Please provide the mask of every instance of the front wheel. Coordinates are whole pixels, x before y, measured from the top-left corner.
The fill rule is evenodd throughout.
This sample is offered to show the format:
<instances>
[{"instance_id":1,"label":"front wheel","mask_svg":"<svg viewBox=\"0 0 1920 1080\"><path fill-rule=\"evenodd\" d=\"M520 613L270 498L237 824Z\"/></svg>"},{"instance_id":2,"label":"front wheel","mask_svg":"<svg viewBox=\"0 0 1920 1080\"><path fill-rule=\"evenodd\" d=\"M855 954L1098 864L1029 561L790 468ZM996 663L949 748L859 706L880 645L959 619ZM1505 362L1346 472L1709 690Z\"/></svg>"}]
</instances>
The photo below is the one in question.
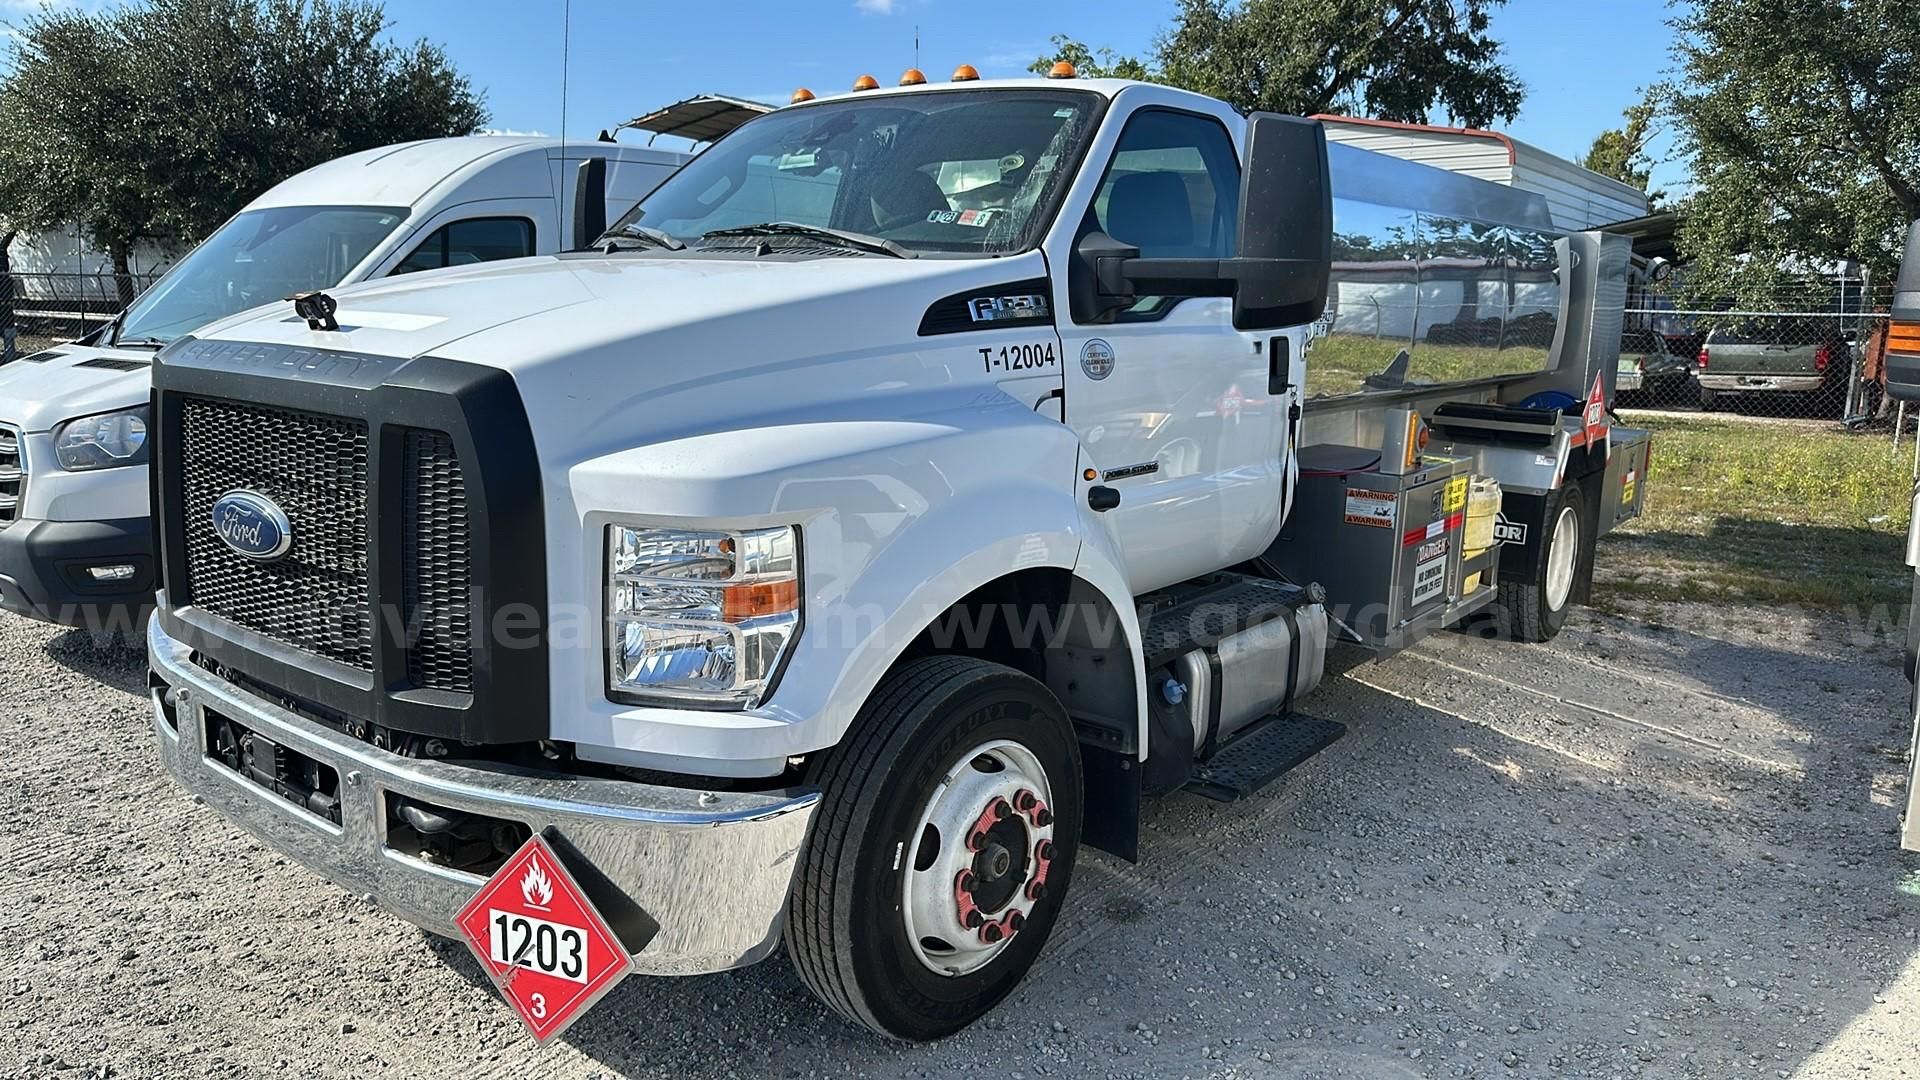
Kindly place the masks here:
<instances>
[{"instance_id":1,"label":"front wheel","mask_svg":"<svg viewBox=\"0 0 1920 1080\"><path fill-rule=\"evenodd\" d=\"M839 745L817 756L808 773L824 794L798 865L788 907L787 946L800 976L821 1000L850 1020L887 1036L919 1042L952 1034L987 1013L1017 986L1051 932L1069 882L1081 828L1081 773L1077 742L1065 711L1042 683L1014 669L972 658L940 656L908 661L883 679Z\"/></svg>"}]
</instances>

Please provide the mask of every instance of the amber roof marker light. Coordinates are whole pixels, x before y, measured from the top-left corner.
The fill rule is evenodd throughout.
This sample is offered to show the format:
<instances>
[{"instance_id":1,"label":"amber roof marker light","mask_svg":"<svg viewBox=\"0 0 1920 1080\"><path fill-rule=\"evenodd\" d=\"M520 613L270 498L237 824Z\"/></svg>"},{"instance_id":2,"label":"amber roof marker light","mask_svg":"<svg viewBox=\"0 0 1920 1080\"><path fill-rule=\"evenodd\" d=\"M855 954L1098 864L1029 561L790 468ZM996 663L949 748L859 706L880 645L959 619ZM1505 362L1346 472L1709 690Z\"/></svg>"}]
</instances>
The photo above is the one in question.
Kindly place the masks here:
<instances>
[{"instance_id":1,"label":"amber roof marker light","mask_svg":"<svg viewBox=\"0 0 1920 1080\"><path fill-rule=\"evenodd\" d=\"M877 89L879 85L876 79L870 74L862 74L852 84L852 91L859 92Z\"/></svg>"},{"instance_id":2,"label":"amber roof marker light","mask_svg":"<svg viewBox=\"0 0 1920 1080\"><path fill-rule=\"evenodd\" d=\"M1063 60L1055 62L1048 74L1048 78L1055 79L1074 79L1077 74L1076 70L1070 62Z\"/></svg>"},{"instance_id":3,"label":"amber roof marker light","mask_svg":"<svg viewBox=\"0 0 1920 1080\"><path fill-rule=\"evenodd\" d=\"M814 100L815 96L809 89L803 87L794 90L790 98L789 104L797 104L809 101Z\"/></svg>"},{"instance_id":4,"label":"amber roof marker light","mask_svg":"<svg viewBox=\"0 0 1920 1080\"><path fill-rule=\"evenodd\" d=\"M951 77L951 81L959 82L970 81L977 81L980 77L978 72L971 64L961 64L954 71Z\"/></svg>"},{"instance_id":5,"label":"amber roof marker light","mask_svg":"<svg viewBox=\"0 0 1920 1080\"><path fill-rule=\"evenodd\" d=\"M902 75L899 81L899 86L914 86L926 84L927 79L924 73L918 68L909 68Z\"/></svg>"}]
</instances>

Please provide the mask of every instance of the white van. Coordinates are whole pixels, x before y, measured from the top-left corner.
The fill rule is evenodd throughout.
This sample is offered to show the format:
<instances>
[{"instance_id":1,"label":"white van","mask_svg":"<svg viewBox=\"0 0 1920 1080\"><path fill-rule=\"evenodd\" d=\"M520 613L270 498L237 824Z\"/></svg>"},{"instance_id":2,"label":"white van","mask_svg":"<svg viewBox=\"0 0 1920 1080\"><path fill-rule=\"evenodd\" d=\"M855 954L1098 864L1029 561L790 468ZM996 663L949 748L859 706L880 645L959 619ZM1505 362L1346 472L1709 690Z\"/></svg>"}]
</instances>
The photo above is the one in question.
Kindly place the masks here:
<instances>
[{"instance_id":1,"label":"white van","mask_svg":"<svg viewBox=\"0 0 1920 1080\"><path fill-rule=\"evenodd\" d=\"M150 363L158 349L217 319L300 292L400 274L560 251L590 242L598 232L688 159L686 154L609 143L509 137L463 137L402 144L348 155L296 175L263 194L208 238L109 325L79 342L34 353L0 368L0 607L41 619L99 628L137 627L154 594L154 564L146 461ZM604 161L604 208L576 195L599 184L599 168L581 169L592 158Z\"/></svg>"}]
</instances>

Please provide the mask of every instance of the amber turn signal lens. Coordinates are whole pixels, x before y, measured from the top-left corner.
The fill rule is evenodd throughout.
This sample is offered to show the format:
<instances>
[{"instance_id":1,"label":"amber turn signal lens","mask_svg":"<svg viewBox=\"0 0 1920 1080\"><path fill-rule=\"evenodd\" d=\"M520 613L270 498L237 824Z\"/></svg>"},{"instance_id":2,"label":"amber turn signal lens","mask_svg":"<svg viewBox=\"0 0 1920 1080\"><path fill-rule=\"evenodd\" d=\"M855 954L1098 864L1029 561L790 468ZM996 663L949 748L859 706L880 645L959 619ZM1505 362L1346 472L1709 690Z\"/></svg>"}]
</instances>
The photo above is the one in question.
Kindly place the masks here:
<instances>
[{"instance_id":1,"label":"amber turn signal lens","mask_svg":"<svg viewBox=\"0 0 1920 1080\"><path fill-rule=\"evenodd\" d=\"M1888 350L1905 355L1920 356L1920 322L1904 321L1895 321L1890 324L1888 343Z\"/></svg>"},{"instance_id":2,"label":"amber turn signal lens","mask_svg":"<svg viewBox=\"0 0 1920 1080\"><path fill-rule=\"evenodd\" d=\"M794 90L790 98L790 104L796 104L812 100L816 97L809 89L803 87Z\"/></svg>"},{"instance_id":3,"label":"amber turn signal lens","mask_svg":"<svg viewBox=\"0 0 1920 1080\"><path fill-rule=\"evenodd\" d=\"M1090 468L1086 468L1083 473L1083 478L1087 481L1091 482L1098 478L1097 470Z\"/></svg>"},{"instance_id":4,"label":"amber turn signal lens","mask_svg":"<svg viewBox=\"0 0 1920 1080\"><path fill-rule=\"evenodd\" d=\"M857 92L877 89L879 85L876 79L870 75L863 74L857 78L853 84L852 89Z\"/></svg>"},{"instance_id":5,"label":"amber turn signal lens","mask_svg":"<svg viewBox=\"0 0 1920 1080\"><path fill-rule=\"evenodd\" d=\"M1061 59L1055 63L1049 72L1048 77L1054 79L1071 79L1076 77L1076 70L1070 62Z\"/></svg>"},{"instance_id":6,"label":"amber turn signal lens","mask_svg":"<svg viewBox=\"0 0 1920 1080\"><path fill-rule=\"evenodd\" d=\"M974 81L980 78L978 71L971 64L960 64L952 74L952 81Z\"/></svg>"},{"instance_id":7,"label":"amber turn signal lens","mask_svg":"<svg viewBox=\"0 0 1920 1080\"><path fill-rule=\"evenodd\" d=\"M900 78L899 85L904 86L922 85L928 82L923 72L916 68L909 68Z\"/></svg>"},{"instance_id":8,"label":"amber turn signal lens","mask_svg":"<svg viewBox=\"0 0 1920 1080\"><path fill-rule=\"evenodd\" d=\"M726 586L723 591L722 615L727 622L738 622L761 616L791 612L798 607L798 583L793 579L781 581L732 585Z\"/></svg>"}]
</instances>

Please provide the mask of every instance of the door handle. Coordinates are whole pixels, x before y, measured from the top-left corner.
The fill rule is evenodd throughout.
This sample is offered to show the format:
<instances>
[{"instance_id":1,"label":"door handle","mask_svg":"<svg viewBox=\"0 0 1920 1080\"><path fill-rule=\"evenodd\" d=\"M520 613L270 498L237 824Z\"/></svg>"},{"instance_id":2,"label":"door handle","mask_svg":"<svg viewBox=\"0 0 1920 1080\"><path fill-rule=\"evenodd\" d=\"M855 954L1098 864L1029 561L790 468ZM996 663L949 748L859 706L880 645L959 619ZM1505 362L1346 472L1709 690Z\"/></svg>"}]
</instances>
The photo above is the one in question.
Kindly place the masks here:
<instances>
[{"instance_id":1,"label":"door handle","mask_svg":"<svg viewBox=\"0 0 1920 1080\"><path fill-rule=\"evenodd\" d=\"M1091 509L1097 512L1106 512L1119 506L1121 501L1120 491L1104 485L1091 487L1088 491L1088 502Z\"/></svg>"},{"instance_id":2,"label":"door handle","mask_svg":"<svg viewBox=\"0 0 1920 1080\"><path fill-rule=\"evenodd\" d=\"M1269 339L1267 351L1269 359L1269 373L1268 392L1269 396L1275 396L1285 393L1291 389L1290 378L1290 337L1276 336Z\"/></svg>"}]
</instances>

